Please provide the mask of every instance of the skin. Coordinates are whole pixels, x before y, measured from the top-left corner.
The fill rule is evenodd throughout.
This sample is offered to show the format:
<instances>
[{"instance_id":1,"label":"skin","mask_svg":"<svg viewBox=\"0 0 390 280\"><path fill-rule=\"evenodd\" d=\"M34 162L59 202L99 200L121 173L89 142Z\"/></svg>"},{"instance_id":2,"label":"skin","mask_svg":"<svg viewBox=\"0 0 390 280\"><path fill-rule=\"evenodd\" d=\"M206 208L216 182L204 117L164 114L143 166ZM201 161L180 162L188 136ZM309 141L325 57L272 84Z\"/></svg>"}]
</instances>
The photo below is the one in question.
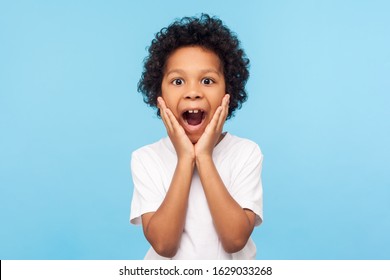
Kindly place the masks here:
<instances>
[{"instance_id":1,"label":"skin","mask_svg":"<svg viewBox=\"0 0 390 280\"><path fill-rule=\"evenodd\" d=\"M179 48L168 58L161 87L162 91L162 96L158 98L158 105L164 125L176 151L178 160L171 184L164 200L157 211L144 214L142 218L144 233L147 239L159 255L167 257L172 257L176 254L184 227L188 199L194 167L197 168L210 210L217 233L226 252L233 253L242 249L245 245L253 230L255 222L255 214L250 210L241 208L228 192L217 170L212 158L213 149L224 136L222 132L229 108L229 96L225 90L225 81L220 60L215 53L197 46ZM201 124L195 127L188 124L183 116L183 112L190 109L199 109L204 111L204 118Z\"/></svg>"}]
</instances>

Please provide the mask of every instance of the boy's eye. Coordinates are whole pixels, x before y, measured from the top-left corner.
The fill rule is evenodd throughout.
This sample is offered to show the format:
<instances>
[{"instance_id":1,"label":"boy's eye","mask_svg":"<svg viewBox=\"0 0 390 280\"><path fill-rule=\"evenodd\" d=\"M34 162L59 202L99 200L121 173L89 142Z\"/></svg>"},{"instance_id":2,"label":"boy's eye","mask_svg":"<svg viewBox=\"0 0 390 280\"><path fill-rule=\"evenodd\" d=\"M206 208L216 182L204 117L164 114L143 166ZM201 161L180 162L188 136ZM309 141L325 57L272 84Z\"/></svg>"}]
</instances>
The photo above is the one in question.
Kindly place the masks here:
<instances>
[{"instance_id":1,"label":"boy's eye","mask_svg":"<svg viewBox=\"0 0 390 280\"><path fill-rule=\"evenodd\" d=\"M201 80L202 84L209 85L213 84L215 82L211 79L209 78L205 78Z\"/></svg>"},{"instance_id":2,"label":"boy's eye","mask_svg":"<svg viewBox=\"0 0 390 280\"><path fill-rule=\"evenodd\" d=\"M183 84L185 82L181 79L174 79L172 82L173 85L179 86Z\"/></svg>"}]
</instances>

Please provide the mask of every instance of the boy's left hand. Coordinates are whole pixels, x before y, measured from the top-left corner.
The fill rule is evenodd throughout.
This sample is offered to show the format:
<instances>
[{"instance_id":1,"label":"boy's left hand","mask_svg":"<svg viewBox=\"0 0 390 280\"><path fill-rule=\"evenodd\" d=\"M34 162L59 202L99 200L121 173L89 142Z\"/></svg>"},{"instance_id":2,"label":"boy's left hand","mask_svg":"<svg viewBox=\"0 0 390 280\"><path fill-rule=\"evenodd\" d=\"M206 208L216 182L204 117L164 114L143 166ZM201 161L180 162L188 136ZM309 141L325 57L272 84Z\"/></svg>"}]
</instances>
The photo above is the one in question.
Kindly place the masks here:
<instances>
[{"instance_id":1,"label":"boy's left hand","mask_svg":"<svg viewBox=\"0 0 390 280\"><path fill-rule=\"evenodd\" d=\"M222 135L222 131L226 118L228 114L229 106L230 95L226 94L222 100L221 106L219 106L214 114L213 118L207 126L204 132L198 141L195 145L195 154L197 159L204 156L211 157L213 150L215 146L219 141Z\"/></svg>"}]
</instances>

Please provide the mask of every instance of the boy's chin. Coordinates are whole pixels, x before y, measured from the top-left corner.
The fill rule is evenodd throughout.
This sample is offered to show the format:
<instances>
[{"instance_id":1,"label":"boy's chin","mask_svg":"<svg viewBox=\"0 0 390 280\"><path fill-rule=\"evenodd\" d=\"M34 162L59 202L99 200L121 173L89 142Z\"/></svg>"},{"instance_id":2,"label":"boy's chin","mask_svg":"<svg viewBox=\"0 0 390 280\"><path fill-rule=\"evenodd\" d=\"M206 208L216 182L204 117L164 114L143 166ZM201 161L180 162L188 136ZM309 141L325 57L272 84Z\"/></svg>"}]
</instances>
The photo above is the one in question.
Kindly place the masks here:
<instances>
[{"instance_id":1,"label":"boy's chin","mask_svg":"<svg viewBox=\"0 0 390 280\"><path fill-rule=\"evenodd\" d=\"M188 135L187 133L187 135L192 143L195 144L197 143L201 136L202 135Z\"/></svg>"}]
</instances>

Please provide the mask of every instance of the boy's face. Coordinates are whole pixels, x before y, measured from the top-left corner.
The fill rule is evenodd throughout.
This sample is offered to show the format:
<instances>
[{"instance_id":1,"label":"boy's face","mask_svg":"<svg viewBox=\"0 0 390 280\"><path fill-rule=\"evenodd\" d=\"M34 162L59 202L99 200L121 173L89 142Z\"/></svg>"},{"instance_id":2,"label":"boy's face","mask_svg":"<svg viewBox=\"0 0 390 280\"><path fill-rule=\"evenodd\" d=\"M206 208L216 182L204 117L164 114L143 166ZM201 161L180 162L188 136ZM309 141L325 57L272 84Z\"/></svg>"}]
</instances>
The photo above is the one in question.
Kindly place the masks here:
<instances>
[{"instance_id":1,"label":"boy's face","mask_svg":"<svg viewBox=\"0 0 390 280\"><path fill-rule=\"evenodd\" d=\"M165 101L166 105L172 112L181 126L182 126L192 143L196 143L199 139L212 118L216 110L220 105L225 94L225 81L222 66L219 57L213 52L202 48L198 46L190 46L177 49L171 54L167 60L161 87L162 91L162 97Z\"/></svg>"}]
</instances>

